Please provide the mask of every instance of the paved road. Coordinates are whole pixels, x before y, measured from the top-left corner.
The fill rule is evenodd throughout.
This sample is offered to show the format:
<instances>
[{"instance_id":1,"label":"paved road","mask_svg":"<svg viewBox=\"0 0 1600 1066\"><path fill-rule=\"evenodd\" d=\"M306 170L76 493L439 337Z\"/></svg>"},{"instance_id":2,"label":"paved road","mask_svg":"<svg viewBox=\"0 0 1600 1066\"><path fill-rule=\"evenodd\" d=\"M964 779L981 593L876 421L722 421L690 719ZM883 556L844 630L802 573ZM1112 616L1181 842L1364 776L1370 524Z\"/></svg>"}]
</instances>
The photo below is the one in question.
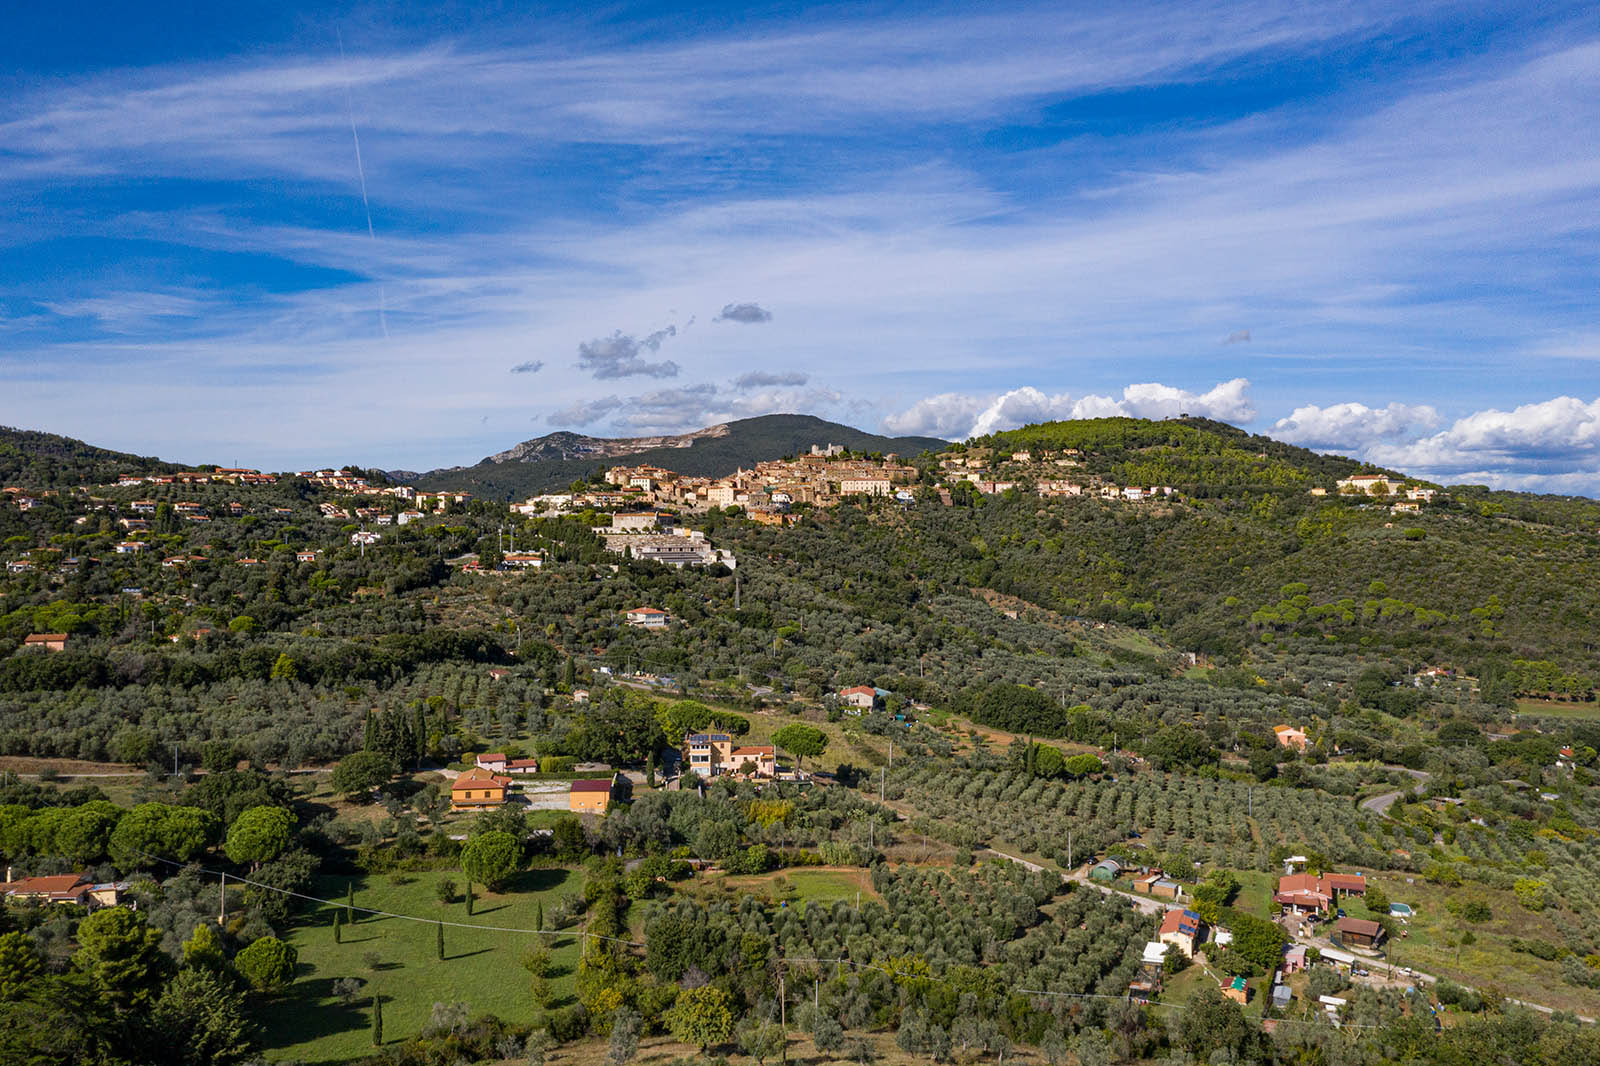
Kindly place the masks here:
<instances>
[{"instance_id":1,"label":"paved road","mask_svg":"<svg viewBox=\"0 0 1600 1066\"><path fill-rule=\"evenodd\" d=\"M1396 790L1379 794L1362 801L1359 805L1361 809L1386 817L1389 809L1399 798L1408 792L1420 796L1425 789L1430 776L1427 772L1396 766L1386 768L1405 773L1417 779L1417 784L1409 789Z\"/></svg>"}]
</instances>

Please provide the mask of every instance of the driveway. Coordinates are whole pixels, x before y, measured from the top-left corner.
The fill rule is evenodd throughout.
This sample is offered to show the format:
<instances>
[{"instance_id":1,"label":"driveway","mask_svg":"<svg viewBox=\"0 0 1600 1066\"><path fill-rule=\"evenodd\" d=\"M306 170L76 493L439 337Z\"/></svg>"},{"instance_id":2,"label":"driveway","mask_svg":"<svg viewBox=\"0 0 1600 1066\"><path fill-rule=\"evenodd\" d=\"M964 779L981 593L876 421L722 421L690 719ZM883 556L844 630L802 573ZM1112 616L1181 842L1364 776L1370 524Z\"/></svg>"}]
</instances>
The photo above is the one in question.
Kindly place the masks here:
<instances>
[{"instance_id":1,"label":"driveway","mask_svg":"<svg viewBox=\"0 0 1600 1066\"><path fill-rule=\"evenodd\" d=\"M1430 776L1427 772L1396 766L1384 767L1402 772L1416 778L1418 783L1409 789L1396 790L1379 794L1362 801L1359 805L1360 809L1386 817L1391 806L1407 792L1420 796L1425 789Z\"/></svg>"}]
</instances>

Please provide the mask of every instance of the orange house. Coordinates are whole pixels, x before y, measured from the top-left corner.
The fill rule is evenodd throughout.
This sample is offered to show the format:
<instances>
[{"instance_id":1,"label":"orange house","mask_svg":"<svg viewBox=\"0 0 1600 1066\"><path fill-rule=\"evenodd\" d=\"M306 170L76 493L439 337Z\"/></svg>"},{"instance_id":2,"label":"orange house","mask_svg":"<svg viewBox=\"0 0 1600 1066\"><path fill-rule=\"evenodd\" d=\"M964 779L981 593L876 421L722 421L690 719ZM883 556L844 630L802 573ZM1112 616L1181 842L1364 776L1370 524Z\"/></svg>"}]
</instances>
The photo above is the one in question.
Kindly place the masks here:
<instances>
[{"instance_id":1,"label":"orange house","mask_svg":"<svg viewBox=\"0 0 1600 1066\"><path fill-rule=\"evenodd\" d=\"M68 635L64 633L46 633L42 634L28 634L24 639L24 648L41 648L53 652L61 652L66 649Z\"/></svg>"},{"instance_id":2,"label":"orange house","mask_svg":"<svg viewBox=\"0 0 1600 1066\"><path fill-rule=\"evenodd\" d=\"M569 795L569 806L572 811L581 813L604 814L608 809L615 778L609 779L585 779L575 780L571 783Z\"/></svg>"},{"instance_id":3,"label":"orange house","mask_svg":"<svg viewBox=\"0 0 1600 1066\"><path fill-rule=\"evenodd\" d=\"M509 778L497 776L478 766L460 774L452 784L451 793L452 811L498 806L504 804L506 797L506 790L512 782Z\"/></svg>"}]
</instances>

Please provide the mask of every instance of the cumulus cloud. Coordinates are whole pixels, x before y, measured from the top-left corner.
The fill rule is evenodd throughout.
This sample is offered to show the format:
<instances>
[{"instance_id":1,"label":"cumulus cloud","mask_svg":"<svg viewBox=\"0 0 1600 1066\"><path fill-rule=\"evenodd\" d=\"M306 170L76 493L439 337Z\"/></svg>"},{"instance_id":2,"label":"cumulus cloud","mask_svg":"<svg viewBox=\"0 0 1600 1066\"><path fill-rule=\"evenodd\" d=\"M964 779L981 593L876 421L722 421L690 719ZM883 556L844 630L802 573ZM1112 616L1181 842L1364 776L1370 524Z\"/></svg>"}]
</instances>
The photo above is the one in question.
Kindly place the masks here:
<instances>
[{"instance_id":1,"label":"cumulus cloud","mask_svg":"<svg viewBox=\"0 0 1600 1066\"><path fill-rule=\"evenodd\" d=\"M1361 452L1378 443L1408 439L1439 424L1439 413L1430 405L1410 405L1393 402L1382 408L1372 408L1360 403L1349 402L1326 406L1308 405L1296 408L1290 415L1275 422L1268 435L1288 442L1322 451L1334 451L1350 454Z\"/></svg>"},{"instance_id":2,"label":"cumulus cloud","mask_svg":"<svg viewBox=\"0 0 1600 1066\"><path fill-rule=\"evenodd\" d=\"M1249 343L1252 339L1250 329L1232 331L1226 336L1222 342L1223 346L1241 343Z\"/></svg>"},{"instance_id":3,"label":"cumulus cloud","mask_svg":"<svg viewBox=\"0 0 1600 1066\"><path fill-rule=\"evenodd\" d=\"M885 432L896 435L918 435L954 439L962 436L984 406L985 401L978 397L957 393L945 393L921 399L905 411L890 414L882 419L882 426Z\"/></svg>"},{"instance_id":4,"label":"cumulus cloud","mask_svg":"<svg viewBox=\"0 0 1600 1066\"><path fill-rule=\"evenodd\" d=\"M1489 409L1466 415L1441 432L1407 443L1375 447L1369 452L1377 461L1428 471L1452 470L1530 475L1571 474L1578 470L1600 471L1600 398L1589 402L1563 395L1547 401L1520 406L1510 411Z\"/></svg>"},{"instance_id":5,"label":"cumulus cloud","mask_svg":"<svg viewBox=\"0 0 1600 1066\"><path fill-rule=\"evenodd\" d=\"M665 340L677 334L677 327L670 325L653 332L641 339L617 330L611 336L580 343L578 369L591 373L595 379L615 379L633 376L644 376L660 378L677 377L680 367L670 360L651 361L643 357L644 352L657 353Z\"/></svg>"},{"instance_id":6,"label":"cumulus cloud","mask_svg":"<svg viewBox=\"0 0 1600 1066\"><path fill-rule=\"evenodd\" d=\"M804 386L809 380L809 375L802 372L791 371L779 372L756 371L744 374L733 380L733 386L740 391L746 391L757 388L778 387L793 387Z\"/></svg>"},{"instance_id":7,"label":"cumulus cloud","mask_svg":"<svg viewBox=\"0 0 1600 1066\"><path fill-rule=\"evenodd\" d=\"M1257 415L1249 397L1249 380L1240 377L1220 384L1202 394L1158 383L1143 383L1126 386L1120 397L1091 394L1076 397L1069 393L1050 395L1029 385L994 396L981 398L959 393L945 393L920 400L910 408L882 419L885 431L900 434L923 434L951 438L981 436L1038 421L1124 416L1157 419L1189 414L1235 423L1249 422Z\"/></svg>"},{"instance_id":8,"label":"cumulus cloud","mask_svg":"<svg viewBox=\"0 0 1600 1066\"><path fill-rule=\"evenodd\" d=\"M773 316L770 312L755 303L739 303L725 305L721 312L713 321L729 321L744 324L759 324L771 321Z\"/></svg>"},{"instance_id":9,"label":"cumulus cloud","mask_svg":"<svg viewBox=\"0 0 1600 1066\"><path fill-rule=\"evenodd\" d=\"M611 414L624 406L624 401L616 395L588 401L579 401L551 413L547 418L547 423L553 426L587 426Z\"/></svg>"},{"instance_id":10,"label":"cumulus cloud","mask_svg":"<svg viewBox=\"0 0 1600 1066\"><path fill-rule=\"evenodd\" d=\"M544 365L543 361L535 360L531 360L517 364L510 369L510 373L517 374L535 373L542 369Z\"/></svg>"}]
</instances>

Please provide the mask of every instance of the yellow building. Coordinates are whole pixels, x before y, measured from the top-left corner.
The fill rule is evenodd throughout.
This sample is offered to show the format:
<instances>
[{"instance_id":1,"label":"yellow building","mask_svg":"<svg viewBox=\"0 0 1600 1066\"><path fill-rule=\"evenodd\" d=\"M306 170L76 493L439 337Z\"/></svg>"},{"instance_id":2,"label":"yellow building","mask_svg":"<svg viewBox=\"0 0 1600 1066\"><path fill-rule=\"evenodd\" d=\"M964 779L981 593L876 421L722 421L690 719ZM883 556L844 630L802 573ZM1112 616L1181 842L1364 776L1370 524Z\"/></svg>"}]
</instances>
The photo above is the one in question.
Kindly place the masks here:
<instances>
[{"instance_id":1,"label":"yellow building","mask_svg":"<svg viewBox=\"0 0 1600 1066\"><path fill-rule=\"evenodd\" d=\"M574 780L571 785L569 795L569 806L572 811L583 813L604 814L608 808L613 788L614 778L608 779L588 779Z\"/></svg>"},{"instance_id":2,"label":"yellow building","mask_svg":"<svg viewBox=\"0 0 1600 1066\"><path fill-rule=\"evenodd\" d=\"M480 767L474 767L458 776L452 784L451 791L452 810L456 811L504 805L507 787L512 783L509 778L497 776Z\"/></svg>"}]
</instances>

